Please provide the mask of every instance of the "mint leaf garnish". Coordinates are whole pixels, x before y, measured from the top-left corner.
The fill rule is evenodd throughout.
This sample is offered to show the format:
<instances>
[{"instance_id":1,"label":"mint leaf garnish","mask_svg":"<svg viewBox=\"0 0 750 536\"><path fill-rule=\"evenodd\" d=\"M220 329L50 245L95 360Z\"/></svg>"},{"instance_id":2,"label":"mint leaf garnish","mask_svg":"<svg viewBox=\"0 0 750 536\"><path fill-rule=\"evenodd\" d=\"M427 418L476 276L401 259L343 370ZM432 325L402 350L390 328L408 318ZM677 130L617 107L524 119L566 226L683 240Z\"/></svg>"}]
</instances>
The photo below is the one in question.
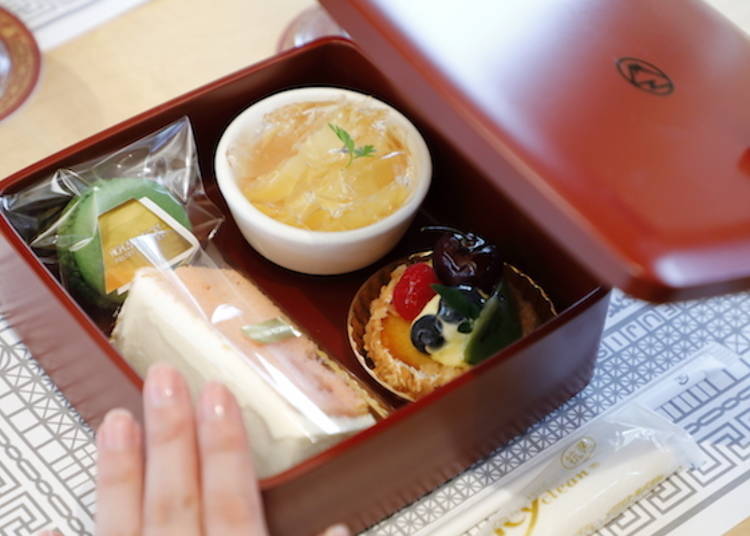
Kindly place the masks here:
<instances>
[{"instance_id":1,"label":"mint leaf garnish","mask_svg":"<svg viewBox=\"0 0 750 536\"><path fill-rule=\"evenodd\" d=\"M373 145L368 145L357 147L355 141L347 131L341 127L330 123L327 123L329 127L344 145L343 152L349 155L349 160L347 164L347 168L352 162L354 158L371 157L376 151Z\"/></svg>"}]
</instances>

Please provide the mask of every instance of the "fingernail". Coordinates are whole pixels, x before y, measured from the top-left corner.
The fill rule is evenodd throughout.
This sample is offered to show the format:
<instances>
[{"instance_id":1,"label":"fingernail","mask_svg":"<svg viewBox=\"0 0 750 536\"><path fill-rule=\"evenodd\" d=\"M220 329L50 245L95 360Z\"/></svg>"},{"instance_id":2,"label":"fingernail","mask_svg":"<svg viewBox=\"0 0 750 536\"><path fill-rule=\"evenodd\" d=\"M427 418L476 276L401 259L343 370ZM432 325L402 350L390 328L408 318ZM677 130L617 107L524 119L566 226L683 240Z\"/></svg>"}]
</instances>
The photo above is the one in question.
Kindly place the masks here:
<instances>
[{"instance_id":1,"label":"fingernail","mask_svg":"<svg viewBox=\"0 0 750 536\"><path fill-rule=\"evenodd\" d=\"M350 536L350 531L345 525L341 524L337 524L328 528L325 532L320 535L322 536Z\"/></svg>"},{"instance_id":2,"label":"fingernail","mask_svg":"<svg viewBox=\"0 0 750 536\"><path fill-rule=\"evenodd\" d=\"M157 364L150 368L147 376L146 387L146 396L151 404L158 407L169 405L174 403L178 386L178 374L175 369L167 365Z\"/></svg>"},{"instance_id":3,"label":"fingernail","mask_svg":"<svg viewBox=\"0 0 750 536\"><path fill-rule=\"evenodd\" d=\"M221 384L214 382L210 382L205 386L201 400L200 410L202 418L208 420L222 419L226 417L230 401L230 395L226 387Z\"/></svg>"},{"instance_id":4,"label":"fingernail","mask_svg":"<svg viewBox=\"0 0 750 536\"><path fill-rule=\"evenodd\" d=\"M46 530L37 534L37 536L60 536L60 533L59 533L55 531L50 531Z\"/></svg>"},{"instance_id":5,"label":"fingernail","mask_svg":"<svg viewBox=\"0 0 750 536\"><path fill-rule=\"evenodd\" d=\"M135 446L137 442L137 436L134 419L128 411L123 409L116 409L111 411L106 415L97 435L97 443L102 448L112 450L123 450L131 448Z\"/></svg>"}]
</instances>

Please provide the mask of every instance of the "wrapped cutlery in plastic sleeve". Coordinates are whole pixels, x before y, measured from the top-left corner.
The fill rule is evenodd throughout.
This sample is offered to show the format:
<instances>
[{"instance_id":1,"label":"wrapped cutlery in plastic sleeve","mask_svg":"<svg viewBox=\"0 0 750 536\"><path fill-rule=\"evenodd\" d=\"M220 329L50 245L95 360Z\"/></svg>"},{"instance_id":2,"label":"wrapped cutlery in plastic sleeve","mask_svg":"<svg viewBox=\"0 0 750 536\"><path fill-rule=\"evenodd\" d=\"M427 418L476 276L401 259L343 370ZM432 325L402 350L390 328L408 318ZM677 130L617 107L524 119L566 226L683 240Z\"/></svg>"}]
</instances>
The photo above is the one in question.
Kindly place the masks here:
<instances>
[{"instance_id":1,"label":"wrapped cutlery in plastic sleeve","mask_svg":"<svg viewBox=\"0 0 750 536\"><path fill-rule=\"evenodd\" d=\"M478 534L485 536L585 536L595 532L657 486L680 468L699 464L702 458L700 448L686 431L653 411L637 404L631 404L592 423L571 439L563 442L541 461L508 484L509 498L501 509L491 516Z\"/></svg>"}]
</instances>

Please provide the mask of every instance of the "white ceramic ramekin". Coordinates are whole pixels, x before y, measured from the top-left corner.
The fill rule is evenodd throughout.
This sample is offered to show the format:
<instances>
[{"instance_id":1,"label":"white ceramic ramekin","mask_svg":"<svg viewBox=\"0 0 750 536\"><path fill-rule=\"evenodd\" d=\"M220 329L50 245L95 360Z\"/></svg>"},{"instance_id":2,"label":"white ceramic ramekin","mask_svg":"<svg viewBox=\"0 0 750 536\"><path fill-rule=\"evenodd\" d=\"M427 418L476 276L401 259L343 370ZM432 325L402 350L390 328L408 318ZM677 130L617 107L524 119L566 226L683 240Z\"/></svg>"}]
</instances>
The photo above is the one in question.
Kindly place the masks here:
<instances>
[{"instance_id":1,"label":"white ceramic ramekin","mask_svg":"<svg viewBox=\"0 0 750 536\"><path fill-rule=\"evenodd\" d=\"M279 265L303 273L324 275L346 273L369 265L387 253L403 235L428 191L432 172L430 155L424 140L412 123L399 112L388 105L370 96L344 89L328 87L309 87L284 91L270 96L252 105L235 118L222 135L216 152L215 169L218 185L239 228L248 242L262 255ZM347 231L311 231L284 224L262 213L243 195L227 156L228 150L239 140L252 139L253 134L259 131L265 114L285 105L297 102L327 101L343 96L353 102L363 101L370 107L388 108L392 118L402 129L406 137L405 141L413 160L415 175L415 187L405 204L385 218L367 226Z\"/></svg>"}]
</instances>

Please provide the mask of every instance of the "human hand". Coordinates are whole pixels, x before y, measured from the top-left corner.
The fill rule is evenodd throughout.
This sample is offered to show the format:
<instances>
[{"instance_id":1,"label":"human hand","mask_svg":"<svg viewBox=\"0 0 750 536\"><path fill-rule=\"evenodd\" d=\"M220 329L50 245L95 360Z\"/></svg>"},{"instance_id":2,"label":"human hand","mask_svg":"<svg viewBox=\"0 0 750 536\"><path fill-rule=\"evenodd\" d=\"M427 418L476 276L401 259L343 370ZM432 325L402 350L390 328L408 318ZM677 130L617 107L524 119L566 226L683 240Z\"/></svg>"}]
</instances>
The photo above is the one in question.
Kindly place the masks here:
<instances>
[{"instance_id":1,"label":"human hand","mask_svg":"<svg viewBox=\"0 0 750 536\"><path fill-rule=\"evenodd\" d=\"M167 365L155 365L149 371L144 387L145 438L140 426L126 410L113 410L107 414L97 433L98 460L96 536L234 536L268 536L261 501L242 419L236 400L224 386L210 382L203 391L194 414L189 392L180 374ZM325 536L349 536L349 531L340 524L325 531Z\"/></svg>"}]
</instances>

